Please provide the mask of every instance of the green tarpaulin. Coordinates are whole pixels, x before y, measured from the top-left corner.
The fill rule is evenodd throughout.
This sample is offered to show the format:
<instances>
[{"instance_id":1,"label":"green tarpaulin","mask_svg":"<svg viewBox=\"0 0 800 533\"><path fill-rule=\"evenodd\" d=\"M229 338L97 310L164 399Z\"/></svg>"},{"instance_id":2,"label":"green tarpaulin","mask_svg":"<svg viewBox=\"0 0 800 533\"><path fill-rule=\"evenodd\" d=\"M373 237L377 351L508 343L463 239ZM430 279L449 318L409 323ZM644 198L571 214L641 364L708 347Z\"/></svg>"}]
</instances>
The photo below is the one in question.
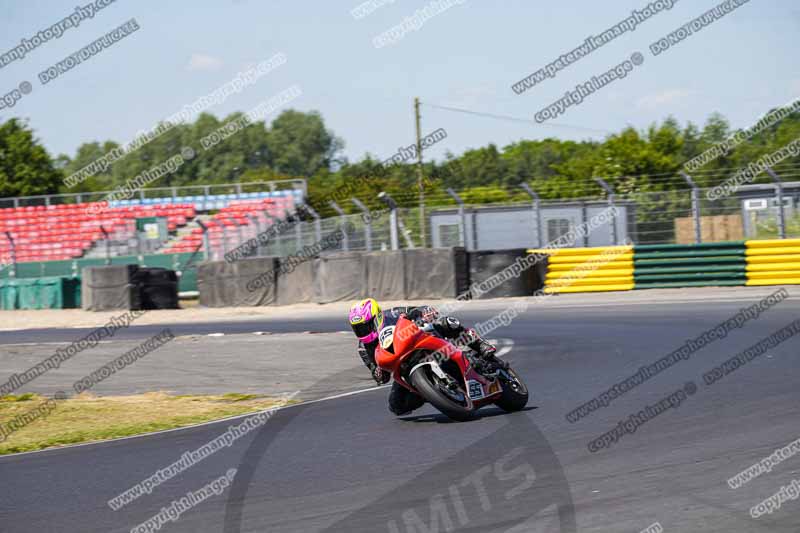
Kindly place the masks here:
<instances>
[{"instance_id":1,"label":"green tarpaulin","mask_svg":"<svg viewBox=\"0 0 800 533\"><path fill-rule=\"evenodd\" d=\"M8 310L21 309L55 309L76 308L80 307L80 279L61 277L47 277L45 278L29 278L0 280L0 309Z\"/></svg>"}]
</instances>

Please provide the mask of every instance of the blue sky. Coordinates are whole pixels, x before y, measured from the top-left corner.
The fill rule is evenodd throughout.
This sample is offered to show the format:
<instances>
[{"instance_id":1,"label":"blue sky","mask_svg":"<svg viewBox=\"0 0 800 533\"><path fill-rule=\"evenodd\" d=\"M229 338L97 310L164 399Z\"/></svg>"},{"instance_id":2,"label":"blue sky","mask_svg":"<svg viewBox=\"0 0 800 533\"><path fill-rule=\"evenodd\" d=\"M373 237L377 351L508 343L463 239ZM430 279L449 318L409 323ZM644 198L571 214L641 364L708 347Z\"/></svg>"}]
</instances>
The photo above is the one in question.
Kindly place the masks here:
<instances>
[{"instance_id":1,"label":"blue sky","mask_svg":"<svg viewBox=\"0 0 800 533\"><path fill-rule=\"evenodd\" d=\"M528 119L530 123L504 121L423 107L423 134L444 127L449 137L426 152L426 158L440 159L447 150L457 154L492 142L500 146L522 139L603 137L603 131L615 132L628 125L642 128L669 115L702 124L711 112L720 111L737 127L749 127L766 111L800 96L800 76L796 61L800 23L800 5L794 0L753 0L655 58L647 46L718 4L719 0L683 0L521 95L514 94L511 85L648 4L650 0L612 0L598 1L464 0L424 22L421 28L382 48L375 48L372 39L430 4L432 0L394 0L358 21L350 13L362 0L202 0L194 1L118 0L90 19L0 70L0 96L29 80L34 91L0 113L0 119L26 117L49 151L72 156L81 142L110 139L123 142L233 78L238 72L283 51L288 63L209 110L218 116L250 108L296 83L304 93L290 106L303 111L320 110L328 126L347 143L343 154L355 161L368 152L382 159L414 141L413 98L418 95L424 102ZM0 21L0 54L68 15L89 0L3 0ZM563 96L565 91L616 65L638 50L646 57L643 65L542 126L532 121L535 113ZM141 29L44 86L37 80L38 73L133 17ZM549 122L583 128L557 127Z\"/></svg>"}]
</instances>

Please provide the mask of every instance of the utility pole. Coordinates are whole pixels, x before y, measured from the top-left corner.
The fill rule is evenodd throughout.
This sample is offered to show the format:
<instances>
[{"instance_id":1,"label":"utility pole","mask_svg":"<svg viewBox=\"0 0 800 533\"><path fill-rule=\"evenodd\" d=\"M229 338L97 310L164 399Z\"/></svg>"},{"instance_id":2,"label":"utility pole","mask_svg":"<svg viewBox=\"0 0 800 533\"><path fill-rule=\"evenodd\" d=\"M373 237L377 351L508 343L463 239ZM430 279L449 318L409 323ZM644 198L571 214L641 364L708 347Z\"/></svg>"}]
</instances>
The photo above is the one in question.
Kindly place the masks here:
<instances>
[{"instance_id":1,"label":"utility pole","mask_svg":"<svg viewBox=\"0 0 800 533\"><path fill-rule=\"evenodd\" d=\"M420 241L423 249L426 248L426 233L424 197L423 176L423 166L422 145L421 128L420 101L417 96L414 101L416 132L417 162L417 170L419 193L420 227L421 235Z\"/></svg>"}]
</instances>

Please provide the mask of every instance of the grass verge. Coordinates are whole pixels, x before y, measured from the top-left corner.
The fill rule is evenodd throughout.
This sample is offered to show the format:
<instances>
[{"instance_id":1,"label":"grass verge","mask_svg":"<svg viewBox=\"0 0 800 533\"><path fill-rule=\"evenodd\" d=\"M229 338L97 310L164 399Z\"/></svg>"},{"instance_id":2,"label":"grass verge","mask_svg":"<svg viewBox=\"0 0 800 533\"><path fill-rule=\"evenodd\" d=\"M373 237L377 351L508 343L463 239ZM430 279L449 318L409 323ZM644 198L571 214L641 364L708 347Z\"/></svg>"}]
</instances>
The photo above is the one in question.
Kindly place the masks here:
<instances>
[{"instance_id":1,"label":"grass verge","mask_svg":"<svg viewBox=\"0 0 800 533\"><path fill-rule=\"evenodd\" d=\"M38 418L0 441L0 455L30 451L73 444L99 441L182 427L263 410L278 406L292 404L298 401L247 394L233 393L215 396L186 395L174 396L159 392L136 395L100 397L85 393L69 399L58 401L55 408L45 416ZM23 394L0 397L0 423L4 428L13 419L45 405L47 398L33 394ZM0 430L0 440L4 434Z\"/></svg>"}]
</instances>

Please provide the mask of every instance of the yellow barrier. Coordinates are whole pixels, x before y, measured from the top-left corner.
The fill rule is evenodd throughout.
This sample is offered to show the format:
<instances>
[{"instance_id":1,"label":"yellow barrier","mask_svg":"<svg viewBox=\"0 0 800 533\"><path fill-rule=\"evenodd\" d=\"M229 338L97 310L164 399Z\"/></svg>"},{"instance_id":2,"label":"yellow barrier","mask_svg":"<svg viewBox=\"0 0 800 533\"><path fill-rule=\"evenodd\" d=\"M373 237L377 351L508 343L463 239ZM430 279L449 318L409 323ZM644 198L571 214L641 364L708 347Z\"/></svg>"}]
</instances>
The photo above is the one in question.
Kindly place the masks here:
<instances>
[{"instance_id":1,"label":"yellow barrier","mask_svg":"<svg viewBox=\"0 0 800 533\"><path fill-rule=\"evenodd\" d=\"M747 257L754 256L783 255L800 255L800 247L772 247L768 248L747 248L746 253Z\"/></svg>"},{"instance_id":2,"label":"yellow barrier","mask_svg":"<svg viewBox=\"0 0 800 533\"><path fill-rule=\"evenodd\" d=\"M763 248L800 247L800 239L774 239L770 240L758 240L746 241L745 244L746 248Z\"/></svg>"},{"instance_id":3,"label":"yellow barrier","mask_svg":"<svg viewBox=\"0 0 800 533\"><path fill-rule=\"evenodd\" d=\"M607 285L617 285L621 284L634 283L634 279L633 276L618 276L620 277L598 278L568 279L562 279L550 280L546 283L548 288L557 287L582 286Z\"/></svg>"},{"instance_id":4,"label":"yellow barrier","mask_svg":"<svg viewBox=\"0 0 800 533\"><path fill-rule=\"evenodd\" d=\"M746 263L747 280L746 285L751 286L781 285L790 284L800 284L800 239L772 240L750 241L745 242L746 250Z\"/></svg>"},{"instance_id":5,"label":"yellow barrier","mask_svg":"<svg viewBox=\"0 0 800 533\"><path fill-rule=\"evenodd\" d=\"M796 255L778 255L772 256L766 255L768 256L748 256L746 259L747 265L778 263L795 263L800 261L800 256Z\"/></svg>"},{"instance_id":6,"label":"yellow barrier","mask_svg":"<svg viewBox=\"0 0 800 533\"><path fill-rule=\"evenodd\" d=\"M782 279L793 278L800 278L800 270L792 271L776 270L774 271L748 272L747 275L748 280Z\"/></svg>"},{"instance_id":7,"label":"yellow barrier","mask_svg":"<svg viewBox=\"0 0 800 533\"><path fill-rule=\"evenodd\" d=\"M763 279L748 280L744 285L751 286L792 285L800 285L800 277L796 277L792 278L772 279L767 280Z\"/></svg>"},{"instance_id":8,"label":"yellow barrier","mask_svg":"<svg viewBox=\"0 0 800 533\"><path fill-rule=\"evenodd\" d=\"M549 257L548 260L550 264L571 263L590 263L594 262L599 263L605 263L621 261L627 261L632 262L634 258L634 253L621 253L605 252L607 253L592 255L572 255L563 254Z\"/></svg>"},{"instance_id":9,"label":"yellow barrier","mask_svg":"<svg viewBox=\"0 0 800 533\"><path fill-rule=\"evenodd\" d=\"M546 280L556 279L573 278L581 277L582 278L589 278L620 277L633 276L634 272L633 268L628 268L626 269L617 269L580 270L549 271L546 277Z\"/></svg>"},{"instance_id":10,"label":"yellow barrier","mask_svg":"<svg viewBox=\"0 0 800 533\"><path fill-rule=\"evenodd\" d=\"M746 270L748 273L753 272L786 271L796 271L800 274L800 261L796 262L779 262L757 263L752 263L747 265Z\"/></svg>"},{"instance_id":11,"label":"yellow barrier","mask_svg":"<svg viewBox=\"0 0 800 533\"><path fill-rule=\"evenodd\" d=\"M527 250L530 254L548 255L548 272L545 279L545 294L631 290L634 286L634 259L633 246L612 246L610 247L583 248L539 249Z\"/></svg>"},{"instance_id":12,"label":"yellow barrier","mask_svg":"<svg viewBox=\"0 0 800 533\"><path fill-rule=\"evenodd\" d=\"M621 269L619 270L633 269L634 265L633 261L612 261L605 263L563 263L549 264L548 271L554 272L559 271L584 270L610 270Z\"/></svg>"},{"instance_id":13,"label":"yellow barrier","mask_svg":"<svg viewBox=\"0 0 800 533\"><path fill-rule=\"evenodd\" d=\"M583 248L573 248L531 249L527 250L527 253L553 256L562 255L576 255L578 256L593 255L605 253L612 254L626 252L633 253L633 246L611 246L607 247Z\"/></svg>"},{"instance_id":14,"label":"yellow barrier","mask_svg":"<svg viewBox=\"0 0 800 533\"><path fill-rule=\"evenodd\" d=\"M528 253L548 256L548 264L544 292L549 294L562 293L621 291L634 289L634 246L613 246L611 247L543 249L529 249ZM784 240L745 241L747 285L754 286L767 285L800 284L800 239L790 239Z\"/></svg>"}]
</instances>

